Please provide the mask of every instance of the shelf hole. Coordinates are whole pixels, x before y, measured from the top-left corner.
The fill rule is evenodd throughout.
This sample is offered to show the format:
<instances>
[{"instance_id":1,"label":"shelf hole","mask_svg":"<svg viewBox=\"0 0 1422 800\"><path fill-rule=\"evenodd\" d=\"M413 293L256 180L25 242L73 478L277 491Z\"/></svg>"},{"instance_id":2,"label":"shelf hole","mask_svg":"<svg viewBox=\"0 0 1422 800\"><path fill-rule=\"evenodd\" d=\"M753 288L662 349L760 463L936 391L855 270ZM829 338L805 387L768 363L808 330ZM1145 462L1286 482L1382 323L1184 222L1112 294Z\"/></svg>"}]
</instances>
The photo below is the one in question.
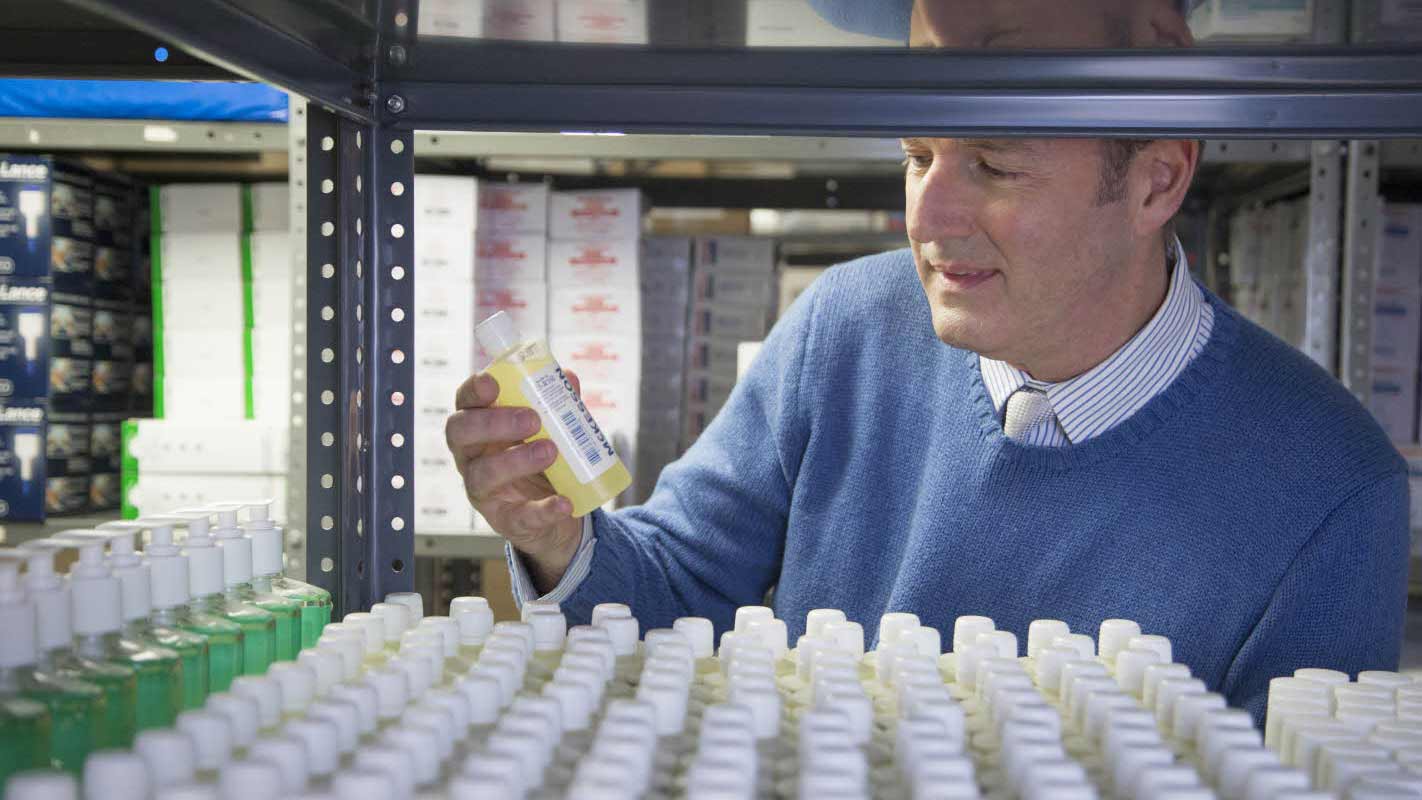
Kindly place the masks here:
<instances>
[{"instance_id":1,"label":"shelf hole","mask_svg":"<svg viewBox=\"0 0 1422 800\"><path fill-rule=\"evenodd\" d=\"M323 348L321 355L322 362L329 364L334 360L334 351L330 348Z\"/></svg>"},{"instance_id":2,"label":"shelf hole","mask_svg":"<svg viewBox=\"0 0 1422 800\"><path fill-rule=\"evenodd\" d=\"M405 520L401 517L394 517L391 523L392 529L396 531L403 531L405 527Z\"/></svg>"},{"instance_id":3,"label":"shelf hole","mask_svg":"<svg viewBox=\"0 0 1422 800\"><path fill-rule=\"evenodd\" d=\"M392 563L392 568L394 572L399 573L403 572L404 566L404 562L399 559L395 559Z\"/></svg>"},{"instance_id":4,"label":"shelf hole","mask_svg":"<svg viewBox=\"0 0 1422 800\"><path fill-rule=\"evenodd\" d=\"M323 489L332 489L334 481L333 476L329 473L321 475L320 481Z\"/></svg>"},{"instance_id":5,"label":"shelf hole","mask_svg":"<svg viewBox=\"0 0 1422 800\"><path fill-rule=\"evenodd\" d=\"M405 488L405 480L403 476L397 474L391 477L391 484L392 488L397 490Z\"/></svg>"},{"instance_id":6,"label":"shelf hole","mask_svg":"<svg viewBox=\"0 0 1422 800\"><path fill-rule=\"evenodd\" d=\"M321 183L321 192L324 194L331 194L334 190L334 182L330 179L323 179Z\"/></svg>"},{"instance_id":7,"label":"shelf hole","mask_svg":"<svg viewBox=\"0 0 1422 800\"><path fill-rule=\"evenodd\" d=\"M394 16L394 22L397 27L403 28L408 26L408 14L403 11L398 11Z\"/></svg>"},{"instance_id":8,"label":"shelf hole","mask_svg":"<svg viewBox=\"0 0 1422 800\"><path fill-rule=\"evenodd\" d=\"M393 196L403 196L405 189L404 185L401 181L396 181L391 184L390 191Z\"/></svg>"},{"instance_id":9,"label":"shelf hole","mask_svg":"<svg viewBox=\"0 0 1422 800\"><path fill-rule=\"evenodd\" d=\"M357 576L363 578L365 573L365 564L363 560L357 562L356 569Z\"/></svg>"},{"instance_id":10,"label":"shelf hole","mask_svg":"<svg viewBox=\"0 0 1422 800\"><path fill-rule=\"evenodd\" d=\"M320 568L323 573L329 573L333 571L334 567L334 563L332 559L327 556L320 561Z\"/></svg>"},{"instance_id":11,"label":"shelf hole","mask_svg":"<svg viewBox=\"0 0 1422 800\"><path fill-rule=\"evenodd\" d=\"M332 530L334 526L334 521L332 516L328 515L323 515L320 521L321 528L326 531Z\"/></svg>"},{"instance_id":12,"label":"shelf hole","mask_svg":"<svg viewBox=\"0 0 1422 800\"><path fill-rule=\"evenodd\" d=\"M355 274L358 279L362 278L363 274L363 263L359 258L355 263Z\"/></svg>"},{"instance_id":13,"label":"shelf hole","mask_svg":"<svg viewBox=\"0 0 1422 800\"><path fill-rule=\"evenodd\" d=\"M402 448L405 442L405 437L400 433L393 433L390 440L392 445L396 448Z\"/></svg>"},{"instance_id":14,"label":"shelf hole","mask_svg":"<svg viewBox=\"0 0 1422 800\"><path fill-rule=\"evenodd\" d=\"M405 318L405 313L403 309L399 308L395 308L391 310L391 320L397 323L403 322Z\"/></svg>"},{"instance_id":15,"label":"shelf hole","mask_svg":"<svg viewBox=\"0 0 1422 800\"><path fill-rule=\"evenodd\" d=\"M321 270L321 275L323 279L331 279L334 275L335 270L333 264L327 263L322 265Z\"/></svg>"},{"instance_id":16,"label":"shelf hole","mask_svg":"<svg viewBox=\"0 0 1422 800\"><path fill-rule=\"evenodd\" d=\"M321 226L321 234L325 237L331 237L334 231L334 224L329 221L324 221Z\"/></svg>"},{"instance_id":17,"label":"shelf hole","mask_svg":"<svg viewBox=\"0 0 1422 800\"><path fill-rule=\"evenodd\" d=\"M324 136L321 140L321 149L324 151L331 151L334 147L334 139L330 136Z\"/></svg>"},{"instance_id":18,"label":"shelf hole","mask_svg":"<svg viewBox=\"0 0 1422 800\"><path fill-rule=\"evenodd\" d=\"M357 193L362 192L363 188L363 180L361 175L357 175L355 178L355 186Z\"/></svg>"},{"instance_id":19,"label":"shelf hole","mask_svg":"<svg viewBox=\"0 0 1422 800\"><path fill-rule=\"evenodd\" d=\"M398 407L403 405L405 401L405 396L403 392L397 391L391 393L390 400L393 405Z\"/></svg>"},{"instance_id":20,"label":"shelf hole","mask_svg":"<svg viewBox=\"0 0 1422 800\"><path fill-rule=\"evenodd\" d=\"M363 322L363 306L356 306L356 317L358 322Z\"/></svg>"},{"instance_id":21,"label":"shelf hole","mask_svg":"<svg viewBox=\"0 0 1422 800\"><path fill-rule=\"evenodd\" d=\"M396 223L391 225L390 231L392 236L397 239L403 238L405 234L405 229L403 225L399 223Z\"/></svg>"},{"instance_id":22,"label":"shelf hole","mask_svg":"<svg viewBox=\"0 0 1422 800\"><path fill-rule=\"evenodd\" d=\"M361 131L357 131L355 139L356 146L359 150L363 144L363 137Z\"/></svg>"},{"instance_id":23,"label":"shelf hole","mask_svg":"<svg viewBox=\"0 0 1422 800\"><path fill-rule=\"evenodd\" d=\"M405 360L405 355L403 350L398 349L391 352L391 362L396 365L403 364Z\"/></svg>"},{"instance_id":24,"label":"shelf hole","mask_svg":"<svg viewBox=\"0 0 1422 800\"><path fill-rule=\"evenodd\" d=\"M362 363L363 359L363 350L361 347L357 347L355 351L355 355L356 363L358 364Z\"/></svg>"},{"instance_id":25,"label":"shelf hole","mask_svg":"<svg viewBox=\"0 0 1422 800\"><path fill-rule=\"evenodd\" d=\"M396 138L391 140L390 147L391 152L395 154L400 154L404 152L405 148L404 142L400 139Z\"/></svg>"},{"instance_id":26,"label":"shelf hole","mask_svg":"<svg viewBox=\"0 0 1422 800\"><path fill-rule=\"evenodd\" d=\"M392 266L390 273L392 279L398 281L403 280L405 276L405 269L401 266L395 265L397 266Z\"/></svg>"},{"instance_id":27,"label":"shelf hole","mask_svg":"<svg viewBox=\"0 0 1422 800\"><path fill-rule=\"evenodd\" d=\"M356 524L356 531L358 536L363 536L363 520L357 519Z\"/></svg>"},{"instance_id":28,"label":"shelf hole","mask_svg":"<svg viewBox=\"0 0 1422 800\"><path fill-rule=\"evenodd\" d=\"M334 401L334 393L330 390L323 390L320 397L323 405L331 405Z\"/></svg>"},{"instance_id":29,"label":"shelf hole","mask_svg":"<svg viewBox=\"0 0 1422 800\"><path fill-rule=\"evenodd\" d=\"M322 433L321 439L322 445L326 447L331 447L334 442L334 438L333 434L329 432Z\"/></svg>"},{"instance_id":30,"label":"shelf hole","mask_svg":"<svg viewBox=\"0 0 1422 800\"><path fill-rule=\"evenodd\" d=\"M360 217L355 217L355 228L357 235L363 234L363 225L362 221Z\"/></svg>"},{"instance_id":31,"label":"shelf hole","mask_svg":"<svg viewBox=\"0 0 1422 800\"><path fill-rule=\"evenodd\" d=\"M330 306L324 306L321 310L321 316L324 321L330 321L333 319L335 314L334 309Z\"/></svg>"}]
</instances>

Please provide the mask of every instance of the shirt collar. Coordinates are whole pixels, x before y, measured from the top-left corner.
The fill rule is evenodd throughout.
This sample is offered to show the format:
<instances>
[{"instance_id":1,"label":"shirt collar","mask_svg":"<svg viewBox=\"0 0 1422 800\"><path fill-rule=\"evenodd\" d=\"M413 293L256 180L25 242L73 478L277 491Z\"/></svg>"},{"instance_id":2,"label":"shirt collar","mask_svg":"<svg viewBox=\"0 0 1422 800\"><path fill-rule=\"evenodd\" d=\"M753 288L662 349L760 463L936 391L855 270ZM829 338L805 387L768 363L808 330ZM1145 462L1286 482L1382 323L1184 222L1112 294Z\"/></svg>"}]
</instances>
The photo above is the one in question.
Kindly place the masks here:
<instances>
[{"instance_id":1,"label":"shirt collar","mask_svg":"<svg viewBox=\"0 0 1422 800\"><path fill-rule=\"evenodd\" d=\"M1176 239L1166 297L1150 321L1123 346L1097 366L1077 377L1055 383L1039 381L1009 364L979 355L979 364L984 382L999 418L1010 395L1025 385L1046 392L1056 418L1069 443L1079 443L1100 434L1143 406L1169 383L1178 370L1162 379L1162 370L1185 363L1206 306L1204 295L1191 278L1182 246Z\"/></svg>"}]
</instances>

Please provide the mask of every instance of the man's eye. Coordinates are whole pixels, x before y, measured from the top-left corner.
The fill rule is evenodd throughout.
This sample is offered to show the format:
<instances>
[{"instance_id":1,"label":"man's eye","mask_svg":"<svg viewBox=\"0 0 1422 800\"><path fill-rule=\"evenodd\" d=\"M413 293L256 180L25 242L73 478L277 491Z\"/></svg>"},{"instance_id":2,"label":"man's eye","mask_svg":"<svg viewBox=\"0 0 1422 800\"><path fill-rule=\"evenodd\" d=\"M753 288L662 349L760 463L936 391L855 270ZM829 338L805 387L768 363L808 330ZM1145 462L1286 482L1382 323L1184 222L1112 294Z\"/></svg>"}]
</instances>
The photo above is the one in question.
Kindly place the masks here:
<instances>
[{"instance_id":1,"label":"man's eye","mask_svg":"<svg viewBox=\"0 0 1422 800\"><path fill-rule=\"evenodd\" d=\"M904 166L919 172L925 171L931 167L933 162L933 156L929 155L907 154L903 162Z\"/></svg>"},{"instance_id":2,"label":"man's eye","mask_svg":"<svg viewBox=\"0 0 1422 800\"><path fill-rule=\"evenodd\" d=\"M977 168L984 174L993 178L1003 179L1016 177L1018 173L998 168L981 159L977 161Z\"/></svg>"}]
</instances>

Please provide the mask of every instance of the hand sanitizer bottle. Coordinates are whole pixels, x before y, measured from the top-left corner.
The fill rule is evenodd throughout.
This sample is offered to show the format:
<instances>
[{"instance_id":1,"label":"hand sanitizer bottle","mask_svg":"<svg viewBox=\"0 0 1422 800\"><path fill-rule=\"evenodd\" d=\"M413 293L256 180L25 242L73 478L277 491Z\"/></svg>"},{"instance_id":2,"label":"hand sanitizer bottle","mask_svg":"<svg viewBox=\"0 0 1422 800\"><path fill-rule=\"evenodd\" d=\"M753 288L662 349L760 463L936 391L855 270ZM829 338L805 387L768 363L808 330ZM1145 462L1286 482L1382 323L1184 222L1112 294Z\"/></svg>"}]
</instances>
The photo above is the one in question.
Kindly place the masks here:
<instances>
[{"instance_id":1,"label":"hand sanitizer bottle","mask_svg":"<svg viewBox=\"0 0 1422 800\"><path fill-rule=\"evenodd\" d=\"M190 586L194 606L203 611L221 616L241 626L243 633L243 660L239 674L259 675L265 673L274 656L275 619L271 613L242 601L236 592L240 572L237 562L243 554L243 548L238 544L226 555L210 535L211 514L204 510L176 512L188 523L188 537L184 543L184 551L189 558ZM245 552L250 572L250 547ZM227 565L230 558L233 564L231 573ZM214 686L212 691L221 691Z\"/></svg>"},{"instance_id":2,"label":"hand sanitizer bottle","mask_svg":"<svg viewBox=\"0 0 1422 800\"><path fill-rule=\"evenodd\" d=\"M72 545L54 538L27 542L25 550L34 555L28 562L26 586L33 598L37 592L47 595L45 602L37 602L37 627L42 648L41 665L44 671L96 686L102 691L99 725L94 742L94 748L128 747L136 726L137 685L135 672L131 667L92 656L92 648L80 648L80 641L94 639L94 634L81 629L72 600L72 586L66 582L59 591L51 587L54 553ZM62 614L49 602L63 597L64 609ZM61 635L67 639L66 644L45 648ZM74 766L76 772L82 765Z\"/></svg>"},{"instance_id":3,"label":"hand sanitizer bottle","mask_svg":"<svg viewBox=\"0 0 1422 800\"><path fill-rule=\"evenodd\" d=\"M282 576L283 529L275 524L271 516L271 499L247 504L250 519L243 527L253 543L253 587L259 591L267 591L299 601L301 605L301 645L302 649L314 646L321 635L321 630L331 619L333 603L331 594L323 588Z\"/></svg>"},{"instance_id":4,"label":"hand sanitizer bottle","mask_svg":"<svg viewBox=\"0 0 1422 800\"><path fill-rule=\"evenodd\" d=\"M234 679L240 675L243 658L243 633L239 625L192 602L191 591L196 584L190 574L189 558L173 541L173 522L183 520L177 517L154 516L140 520L149 528L150 540L144 554L151 576L152 621L161 630L176 629L200 636L206 641L206 676L203 680L202 696L227 690ZM220 590L220 575L212 583L214 592ZM190 684L193 678L185 672L185 683Z\"/></svg>"},{"instance_id":5,"label":"hand sanitizer bottle","mask_svg":"<svg viewBox=\"0 0 1422 800\"><path fill-rule=\"evenodd\" d=\"M0 561L0 787L16 772L50 767L53 727L51 714L43 703L27 698L24 693L25 675L33 669L37 655L34 607L24 595L19 583L19 560L9 558Z\"/></svg>"},{"instance_id":6,"label":"hand sanitizer bottle","mask_svg":"<svg viewBox=\"0 0 1422 800\"><path fill-rule=\"evenodd\" d=\"M494 405L502 407L528 407L537 412L542 423L540 430L526 441L550 440L557 446L558 458L544 473L554 491L571 501L573 517L582 517L617 496L631 484L631 477L607 438L572 389L562 370L542 340L522 338L507 313L498 312L476 326L475 336L484 350L496 356L485 372L499 384L499 394Z\"/></svg>"},{"instance_id":7,"label":"hand sanitizer bottle","mask_svg":"<svg viewBox=\"0 0 1422 800\"><path fill-rule=\"evenodd\" d=\"M269 582L264 576L261 589L256 588L256 552L255 541L246 535L238 525L238 511L245 506L240 503L216 504L218 524L211 532L224 552L224 567L230 594L234 585L237 596L246 603L268 612L274 617L273 661L294 661L301 648L301 604L297 601L271 592Z\"/></svg>"},{"instance_id":8,"label":"hand sanitizer bottle","mask_svg":"<svg viewBox=\"0 0 1422 800\"><path fill-rule=\"evenodd\" d=\"M145 523L131 521L102 523L97 530L108 536L109 552L107 563L121 587L121 611L124 623L123 634L125 638L148 645L169 649L178 654L182 665L182 709L201 707L208 693L209 671L207 639L176 627L157 624L153 621L152 587L153 583L151 568L134 549L134 536L148 527Z\"/></svg>"}]
</instances>

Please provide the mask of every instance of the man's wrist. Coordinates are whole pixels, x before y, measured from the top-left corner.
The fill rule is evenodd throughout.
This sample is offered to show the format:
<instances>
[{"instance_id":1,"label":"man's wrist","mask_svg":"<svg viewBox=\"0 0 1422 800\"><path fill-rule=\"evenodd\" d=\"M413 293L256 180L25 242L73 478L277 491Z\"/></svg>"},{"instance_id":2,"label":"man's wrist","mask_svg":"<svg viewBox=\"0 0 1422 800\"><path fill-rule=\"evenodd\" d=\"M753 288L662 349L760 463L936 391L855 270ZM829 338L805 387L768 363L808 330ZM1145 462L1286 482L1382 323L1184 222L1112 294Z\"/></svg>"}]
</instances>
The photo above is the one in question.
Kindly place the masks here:
<instances>
[{"instance_id":1,"label":"man's wrist","mask_svg":"<svg viewBox=\"0 0 1422 800\"><path fill-rule=\"evenodd\" d=\"M570 541L546 552L534 553L515 548L524 563L534 587L540 597L549 594L558 586L577 553L580 543L580 537L573 537Z\"/></svg>"}]
</instances>

